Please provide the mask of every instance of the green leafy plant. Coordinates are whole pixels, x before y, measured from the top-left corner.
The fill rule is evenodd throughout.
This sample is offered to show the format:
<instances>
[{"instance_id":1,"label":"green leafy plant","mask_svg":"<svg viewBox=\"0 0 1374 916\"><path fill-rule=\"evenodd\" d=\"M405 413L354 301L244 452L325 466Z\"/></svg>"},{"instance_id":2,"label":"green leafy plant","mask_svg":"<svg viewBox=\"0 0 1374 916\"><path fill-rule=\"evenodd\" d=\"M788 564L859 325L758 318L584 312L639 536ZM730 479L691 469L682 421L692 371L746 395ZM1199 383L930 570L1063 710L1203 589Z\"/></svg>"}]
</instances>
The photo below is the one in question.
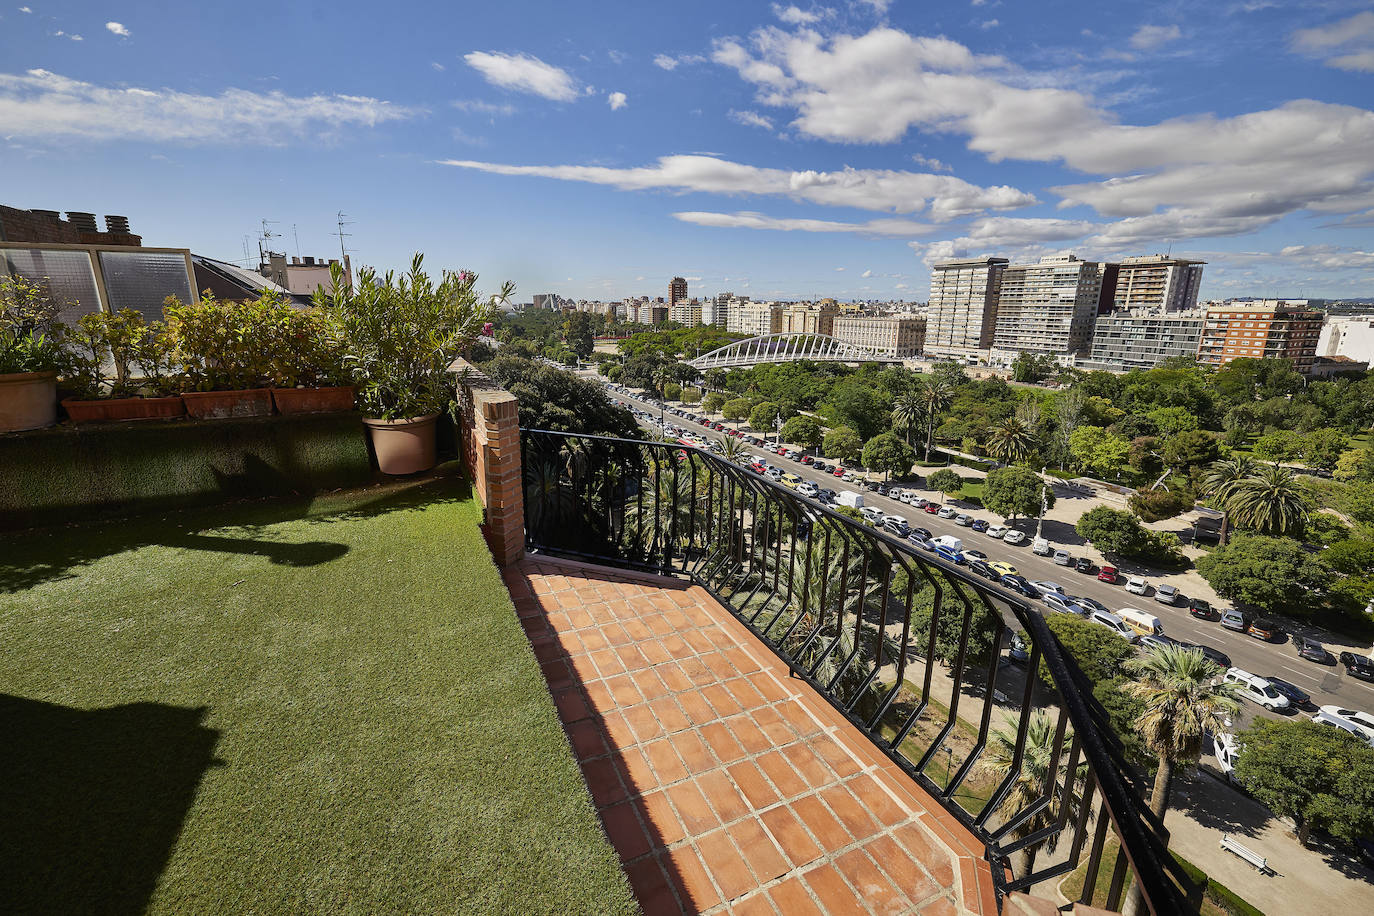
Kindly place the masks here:
<instances>
[{"instance_id":1,"label":"green leafy plant","mask_svg":"<svg viewBox=\"0 0 1374 916\"><path fill-rule=\"evenodd\" d=\"M43 285L17 276L0 278L0 374L52 371L63 371L69 364L63 346L63 338L67 328L57 320L59 313L71 303L56 295Z\"/></svg>"},{"instance_id":2,"label":"green leafy plant","mask_svg":"<svg viewBox=\"0 0 1374 916\"><path fill-rule=\"evenodd\" d=\"M360 271L356 286L346 284L341 266L333 265L331 293L317 288L314 305L332 311L343 329L346 348L345 360L359 386L359 404L367 415L382 419L412 418L447 410L454 401L449 366L477 337L485 323L491 320L498 303L507 300L515 288L508 282L499 293L483 300L474 292L475 273L444 271L437 285L423 269L423 255L416 253L409 271L399 276L390 271L380 278L371 268Z\"/></svg>"},{"instance_id":3,"label":"green leafy plant","mask_svg":"<svg viewBox=\"0 0 1374 916\"><path fill-rule=\"evenodd\" d=\"M254 301L217 300L208 293L194 303L184 303L170 296L164 310L176 349L175 359L185 376L187 389L197 391L238 390L273 386L283 374L283 369L290 361L290 350L282 344L292 323L294 309L282 298L271 292Z\"/></svg>"}]
</instances>

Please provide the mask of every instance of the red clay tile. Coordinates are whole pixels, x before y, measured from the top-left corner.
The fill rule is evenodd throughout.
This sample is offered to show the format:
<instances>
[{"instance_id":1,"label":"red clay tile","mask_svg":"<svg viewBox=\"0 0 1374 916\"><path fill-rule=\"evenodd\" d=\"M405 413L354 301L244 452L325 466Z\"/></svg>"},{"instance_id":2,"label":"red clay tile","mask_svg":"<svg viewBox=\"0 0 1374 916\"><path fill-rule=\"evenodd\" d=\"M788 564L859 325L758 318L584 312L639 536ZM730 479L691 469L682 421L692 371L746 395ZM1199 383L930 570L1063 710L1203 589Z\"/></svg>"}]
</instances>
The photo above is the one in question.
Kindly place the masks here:
<instances>
[{"instance_id":1,"label":"red clay tile","mask_svg":"<svg viewBox=\"0 0 1374 916\"><path fill-rule=\"evenodd\" d=\"M893 833L896 838L911 854L913 859L921 863L939 885L943 887L952 888L954 880L952 854L945 849L936 847L930 835L920 823L908 823L895 829Z\"/></svg>"},{"instance_id":2,"label":"red clay tile","mask_svg":"<svg viewBox=\"0 0 1374 916\"><path fill-rule=\"evenodd\" d=\"M703 695L698 690L687 690L677 694L676 698L692 723L698 725L703 725L717 721L717 715Z\"/></svg>"},{"instance_id":3,"label":"red clay tile","mask_svg":"<svg viewBox=\"0 0 1374 916\"><path fill-rule=\"evenodd\" d=\"M786 745L796 740L797 734L775 709L770 707L762 707L754 710L751 715L757 726L776 747Z\"/></svg>"},{"instance_id":4,"label":"red clay tile","mask_svg":"<svg viewBox=\"0 0 1374 916\"><path fill-rule=\"evenodd\" d=\"M599 681L595 683L586 683L584 687L589 701L593 709L602 712L613 709L616 705L613 697L609 689L604 683Z\"/></svg>"},{"instance_id":5,"label":"red clay tile","mask_svg":"<svg viewBox=\"0 0 1374 916\"><path fill-rule=\"evenodd\" d=\"M765 705L770 702L759 692L747 678L735 676L725 681L724 686L736 699L745 710L753 710Z\"/></svg>"},{"instance_id":6,"label":"red clay tile","mask_svg":"<svg viewBox=\"0 0 1374 916\"><path fill-rule=\"evenodd\" d=\"M622 625L625 627L627 633L637 642L641 642L648 639L652 635L648 627L642 620L634 618L624 620Z\"/></svg>"},{"instance_id":7,"label":"red clay tile","mask_svg":"<svg viewBox=\"0 0 1374 916\"><path fill-rule=\"evenodd\" d=\"M865 913L862 903L855 895L835 868L829 865L824 865L813 869L805 874L803 878L817 897L824 911L830 913Z\"/></svg>"},{"instance_id":8,"label":"red clay tile","mask_svg":"<svg viewBox=\"0 0 1374 916\"><path fill-rule=\"evenodd\" d=\"M727 657L719 651L714 650L701 656L701 660L712 672L718 680L725 681L736 676L737 672Z\"/></svg>"},{"instance_id":9,"label":"red clay tile","mask_svg":"<svg viewBox=\"0 0 1374 916\"><path fill-rule=\"evenodd\" d=\"M601 626L601 631L610 646L615 647L621 646L631 642L631 638L620 623L616 622L603 622Z\"/></svg>"},{"instance_id":10,"label":"red clay tile","mask_svg":"<svg viewBox=\"0 0 1374 916\"><path fill-rule=\"evenodd\" d=\"M920 916L957 916L958 911L954 904L947 898L940 898L937 900L929 903L920 909Z\"/></svg>"},{"instance_id":11,"label":"red clay tile","mask_svg":"<svg viewBox=\"0 0 1374 916\"><path fill-rule=\"evenodd\" d=\"M549 690L554 691L573 686L575 682L570 668L567 662L563 660L542 663L541 667Z\"/></svg>"},{"instance_id":12,"label":"red clay tile","mask_svg":"<svg viewBox=\"0 0 1374 916\"><path fill-rule=\"evenodd\" d=\"M692 836L700 835L719 826L719 821L694 781L685 781L669 787L665 790L672 802L688 834Z\"/></svg>"},{"instance_id":13,"label":"red clay tile","mask_svg":"<svg viewBox=\"0 0 1374 916\"><path fill-rule=\"evenodd\" d=\"M660 723L665 733L671 734L682 731L690 727L691 723L673 698L669 696L654 700L649 704Z\"/></svg>"},{"instance_id":14,"label":"red clay tile","mask_svg":"<svg viewBox=\"0 0 1374 916\"><path fill-rule=\"evenodd\" d=\"M674 634L663 638L662 643L665 649L675 658L681 659L689 656L692 654L690 649L680 635Z\"/></svg>"},{"instance_id":15,"label":"red clay tile","mask_svg":"<svg viewBox=\"0 0 1374 916\"><path fill-rule=\"evenodd\" d=\"M762 885L786 873L792 868L756 818L746 818L726 828L744 856L756 878Z\"/></svg>"},{"instance_id":16,"label":"red clay tile","mask_svg":"<svg viewBox=\"0 0 1374 916\"><path fill-rule=\"evenodd\" d=\"M729 773L752 808L756 810L762 810L778 801L778 794L764 777L756 764L750 761L741 761L728 768Z\"/></svg>"},{"instance_id":17,"label":"red clay tile","mask_svg":"<svg viewBox=\"0 0 1374 916\"><path fill-rule=\"evenodd\" d=\"M787 747L783 752L789 761L813 789L832 784L836 780L833 771L804 744L794 744Z\"/></svg>"},{"instance_id":18,"label":"red clay tile","mask_svg":"<svg viewBox=\"0 0 1374 916\"><path fill-rule=\"evenodd\" d=\"M664 647L661 641L650 638L642 641L638 644L641 651L648 664L656 668L672 660L672 657Z\"/></svg>"},{"instance_id":19,"label":"red clay tile","mask_svg":"<svg viewBox=\"0 0 1374 916\"><path fill-rule=\"evenodd\" d=\"M616 705L623 707L629 707L643 702L643 697L633 681L628 675L619 675L614 677L607 678L605 682L611 693Z\"/></svg>"},{"instance_id":20,"label":"red clay tile","mask_svg":"<svg viewBox=\"0 0 1374 916\"><path fill-rule=\"evenodd\" d=\"M663 734L663 728L652 707L646 702L629 708L624 711L624 715L634 731L639 742L643 743L653 739Z\"/></svg>"},{"instance_id":21,"label":"red clay tile","mask_svg":"<svg viewBox=\"0 0 1374 916\"><path fill-rule=\"evenodd\" d=\"M605 637L598 629L590 629L578 634L584 652L590 652L588 653L608 647Z\"/></svg>"},{"instance_id":22,"label":"red clay tile","mask_svg":"<svg viewBox=\"0 0 1374 916\"><path fill-rule=\"evenodd\" d=\"M634 733L622 712L614 710L601 714L601 728L613 748L623 748L632 746L637 742Z\"/></svg>"},{"instance_id":23,"label":"red clay tile","mask_svg":"<svg viewBox=\"0 0 1374 916\"><path fill-rule=\"evenodd\" d=\"M622 749L614 754L613 758L620 768L628 789L633 792L642 792L657 787L659 783L648 759L640 747L635 746Z\"/></svg>"},{"instance_id":24,"label":"red clay tile","mask_svg":"<svg viewBox=\"0 0 1374 916\"><path fill-rule=\"evenodd\" d=\"M697 777L697 784L710 803L722 823L727 824L749 814L751 809L735 787L725 770L715 769Z\"/></svg>"},{"instance_id":25,"label":"red clay tile","mask_svg":"<svg viewBox=\"0 0 1374 916\"><path fill-rule=\"evenodd\" d=\"M614 649L604 648L588 654L595 664L600 677L607 678L623 673L626 669L622 661Z\"/></svg>"},{"instance_id":26,"label":"red clay tile","mask_svg":"<svg viewBox=\"0 0 1374 916\"><path fill-rule=\"evenodd\" d=\"M666 848L684 838L685 832L664 791L654 791L643 795L639 800L642 815L648 829L651 841L657 846Z\"/></svg>"},{"instance_id":27,"label":"red clay tile","mask_svg":"<svg viewBox=\"0 0 1374 916\"><path fill-rule=\"evenodd\" d=\"M721 898L694 847L690 844L685 844L663 855L664 861L670 880L675 884L688 912L696 913L707 910L718 904Z\"/></svg>"},{"instance_id":28,"label":"red clay tile","mask_svg":"<svg viewBox=\"0 0 1374 916\"><path fill-rule=\"evenodd\" d=\"M864 847L893 882L912 903L918 903L930 897L942 889L927 874L920 864L913 860L905 850L887 834L874 838Z\"/></svg>"},{"instance_id":29,"label":"red clay tile","mask_svg":"<svg viewBox=\"0 0 1374 916\"><path fill-rule=\"evenodd\" d=\"M864 806L855 796L842 786L832 786L821 790L820 795L856 840L864 840L873 835L879 828L877 823Z\"/></svg>"},{"instance_id":30,"label":"red clay tile","mask_svg":"<svg viewBox=\"0 0 1374 916\"><path fill-rule=\"evenodd\" d=\"M635 806L627 801L601 810L601 817L608 837L620 856L622 862L630 862L648 853L651 847L647 836L636 815Z\"/></svg>"},{"instance_id":31,"label":"red clay tile","mask_svg":"<svg viewBox=\"0 0 1374 916\"><path fill-rule=\"evenodd\" d=\"M769 894L777 909L786 916L827 916L817 906L806 886L800 878L792 877L770 889Z\"/></svg>"},{"instance_id":32,"label":"red clay tile","mask_svg":"<svg viewBox=\"0 0 1374 916\"><path fill-rule=\"evenodd\" d=\"M807 784L796 772L780 751L774 751L758 758L757 762L784 799L795 797L807 791Z\"/></svg>"},{"instance_id":33,"label":"red clay tile","mask_svg":"<svg viewBox=\"0 0 1374 916\"><path fill-rule=\"evenodd\" d=\"M906 896L894 887L863 849L855 849L837 858L834 864L858 893L861 899L879 916L895 916L905 910L909 904Z\"/></svg>"},{"instance_id":34,"label":"red clay tile","mask_svg":"<svg viewBox=\"0 0 1374 916\"><path fill-rule=\"evenodd\" d=\"M764 812L760 815L761 819L786 854L794 867L803 867L822 855L822 850L811 837L796 816L789 808L780 806Z\"/></svg>"},{"instance_id":35,"label":"red clay tile","mask_svg":"<svg viewBox=\"0 0 1374 916\"><path fill-rule=\"evenodd\" d=\"M728 717L724 721L747 752L752 755L760 755L779 746L758 727L748 713L741 713L734 716Z\"/></svg>"},{"instance_id":36,"label":"red clay tile","mask_svg":"<svg viewBox=\"0 0 1374 916\"><path fill-rule=\"evenodd\" d=\"M685 676L697 687L709 686L717 683L714 674L697 658L688 655L687 657L679 657L679 665Z\"/></svg>"},{"instance_id":37,"label":"red clay tile","mask_svg":"<svg viewBox=\"0 0 1374 916\"><path fill-rule=\"evenodd\" d=\"M580 692L576 688L558 692L554 698L560 717L564 723L573 723L588 719L590 715L588 708Z\"/></svg>"},{"instance_id":38,"label":"red clay tile","mask_svg":"<svg viewBox=\"0 0 1374 916\"><path fill-rule=\"evenodd\" d=\"M667 785L685 778L690 774L674 749L672 741L664 739L652 742L643 748L657 776L658 785Z\"/></svg>"},{"instance_id":39,"label":"red clay tile","mask_svg":"<svg viewBox=\"0 0 1374 916\"><path fill-rule=\"evenodd\" d=\"M720 717L724 718L740 712L742 708L737 700L720 683L713 683L702 688L702 692Z\"/></svg>"},{"instance_id":40,"label":"red clay tile","mask_svg":"<svg viewBox=\"0 0 1374 916\"><path fill-rule=\"evenodd\" d=\"M727 727L721 722L716 721L700 727L701 735L721 762L727 764L745 757L746 753Z\"/></svg>"},{"instance_id":41,"label":"red clay tile","mask_svg":"<svg viewBox=\"0 0 1374 916\"><path fill-rule=\"evenodd\" d=\"M793 813L802 821L826 852L833 852L851 843L851 837L844 827L824 805L816 795L809 795L794 801L791 806Z\"/></svg>"},{"instance_id":42,"label":"red clay tile","mask_svg":"<svg viewBox=\"0 0 1374 916\"><path fill-rule=\"evenodd\" d=\"M622 646L616 647L615 652L624 666L625 671L636 672L647 667L649 663L636 642Z\"/></svg>"},{"instance_id":43,"label":"red clay tile","mask_svg":"<svg viewBox=\"0 0 1374 916\"><path fill-rule=\"evenodd\" d=\"M709 873L719 887L725 900L732 900L756 888L759 884L753 877L745 861L725 830L718 830L696 839L697 849Z\"/></svg>"},{"instance_id":44,"label":"red clay tile","mask_svg":"<svg viewBox=\"0 0 1374 916\"><path fill-rule=\"evenodd\" d=\"M579 761L602 756L609 752L600 730L591 720L585 719L567 726L567 731L574 750L575 755Z\"/></svg>"},{"instance_id":45,"label":"red clay tile","mask_svg":"<svg viewBox=\"0 0 1374 916\"><path fill-rule=\"evenodd\" d=\"M601 670L596 665L594 660L590 654L581 654L570 658L569 662L572 667L576 679L585 685L591 682L599 681L602 676Z\"/></svg>"},{"instance_id":46,"label":"red clay tile","mask_svg":"<svg viewBox=\"0 0 1374 916\"><path fill-rule=\"evenodd\" d=\"M749 680L766 700L773 703L785 700L789 695L776 678L770 674L761 672L749 675Z\"/></svg>"},{"instance_id":47,"label":"red clay tile","mask_svg":"<svg viewBox=\"0 0 1374 916\"><path fill-rule=\"evenodd\" d=\"M776 912L765 892L759 892L734 903L730 910L731 916L775 916Z\"/></svg>"},{"instance_id":48,"label":"red clay tile","mask_svg":"<svg viewBox=\"0 0 1374 916\"><path fill-rule=\"evenodd\" d=\"M849 781L845 785L885 827L891 827L904 822L910 818L910 812L896 801L885 788L866 774L860 774Z\"/></svg>"},{"instance_id":49,"label":"red clay tile","mask_svg":"<svg viewBox=\"0 0 1374 916\"><path fill-rule=\"evenodd\" d=\"M668 695L670 691L653 669L643 669L635 672L631 675L635 683L648 701Z\"/></svg>"},{"instance_id":50,"label":"red clay tile","mask_svg":"<svg viewBox=\"0 0 1374 916\"><path fill-rule=\"evenodd\" d=\"M582 771L594 801L598 807L602 807L624 801L627 796L621 781L619 771L611 758L603 757L581 763Z\"/></svg>"},{"instance_id":51,"label":"red clay tile","mask_svg":"<svg viewBox=\"0 0 1374 916\"><path fill-rule=\"evenodd\" d=\"M859 772L861 768L851 755L840 745L826 736L818 736L806 742L807 746L823 760L840 778L845 778Z\"/></svg>"},{"instance_id":52,"label":"red clay tile","mask_svg":"<svg viewBox=\"0 0 1374 916\"><path fill-rule=\"evenodd\" d=\"M693 685L690 680L682 671L678 662L670 661L655 666L655 670L671 694L678 694L692 689Z\"/></svg>"},{"instance_id":53,"label":"red clay tile","mask_svg":"<svg viewBox=\"0 0 1374 916\"><path fill-rule=\"evenodd\" d=\"M716 645L703 629L689 629L682 632L684 639L692 649L694 653L699 655L714 650Z\"/></svg>"}]
</instances>

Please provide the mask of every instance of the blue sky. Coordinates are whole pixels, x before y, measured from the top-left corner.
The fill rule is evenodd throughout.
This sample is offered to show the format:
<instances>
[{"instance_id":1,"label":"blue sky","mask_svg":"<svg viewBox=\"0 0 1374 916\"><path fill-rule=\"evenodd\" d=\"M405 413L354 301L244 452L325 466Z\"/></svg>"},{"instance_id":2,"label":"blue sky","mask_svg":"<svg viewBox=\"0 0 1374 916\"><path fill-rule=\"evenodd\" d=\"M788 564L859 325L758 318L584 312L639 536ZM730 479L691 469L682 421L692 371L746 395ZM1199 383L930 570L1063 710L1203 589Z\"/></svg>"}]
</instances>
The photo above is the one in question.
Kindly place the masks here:
<instances>
[{"instance_id":1,"label":"blue sky","mask_svg":"<svg viewBox=\"0 0 1374 916\"><path fill-rule=\"evenodd\" d=\"M932 260L993 253L1019 260L1067 250L1095 259L1167 251L1208 260L1202 295L1374 296L1374 6L1366 0L1125 3L873 0L831 4L514 2L492 3L105 4L0 1L0 204L126 214L146 241L237 261L266 217L289 253L336 254L334 212L347 212L354 260L388 269L424 250L432 267L473 268L493 287L510 278L521 302L544 290L590 299L665 293L668 277L686 275L693 295L729 290L758 297L925 298Z\"/></svg>"}]
</instances>

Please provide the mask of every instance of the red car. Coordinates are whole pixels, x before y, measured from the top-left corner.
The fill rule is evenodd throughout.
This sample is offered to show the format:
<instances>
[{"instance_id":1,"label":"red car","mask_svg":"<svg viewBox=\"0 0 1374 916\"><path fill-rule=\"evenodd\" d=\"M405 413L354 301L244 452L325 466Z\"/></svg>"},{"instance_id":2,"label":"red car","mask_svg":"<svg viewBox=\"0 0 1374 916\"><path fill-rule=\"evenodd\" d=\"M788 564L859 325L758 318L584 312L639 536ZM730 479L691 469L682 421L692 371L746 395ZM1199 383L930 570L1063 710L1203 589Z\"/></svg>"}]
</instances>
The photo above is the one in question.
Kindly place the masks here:
<instances>
[{"instance_id":1,"label":"red car","mask_svg":"<svg viewBox=\"0 0 1374 916\"><path fill-rule=\"evenodd\" d=\"M1098 572L1097 579L1104 582L1111 583L1116 583L1118 579L1118 573L1116 568L1108 565L1103 565Z\"/></svg>"},{"instance_id":2,"label":"red car","mask_svg":"<svg viewBox=\"0 0 1374 916\"><path fill-rule=\"evenodd\" d=\"M940 504L931 502L924 507L924 511L931 514L936 514L940 508Z\"/></svg>"},{"instance_id":3,"label":"red car","mask_svg":"<svg viewBox=\"0 0 1374 916\"><path fill-rule=\"evenodd\" d=\"M778 455L785 455L787 448L784 446L778 446L772 451Z\"/></svg>"},{"instance_id":4,"label":"red car","mask_svg":"<svg viewBox=\"0 0 1374 916\"><path fill-rule=\"evenodd\" d=\"M811 465L814 460L812 456L806 455L801 457L801 462L806 465Z\"/></svg>"},{"instance_id":5,"label":"red car","mask_svg":"<svg viewBox=\"0 0 1374 916\"><path fill-rule=\"evenodd\" d=\"M846 469L837 466L832 473L832 476L838 477L842 477L846 473Z\"/></svg>"}]
</instances>

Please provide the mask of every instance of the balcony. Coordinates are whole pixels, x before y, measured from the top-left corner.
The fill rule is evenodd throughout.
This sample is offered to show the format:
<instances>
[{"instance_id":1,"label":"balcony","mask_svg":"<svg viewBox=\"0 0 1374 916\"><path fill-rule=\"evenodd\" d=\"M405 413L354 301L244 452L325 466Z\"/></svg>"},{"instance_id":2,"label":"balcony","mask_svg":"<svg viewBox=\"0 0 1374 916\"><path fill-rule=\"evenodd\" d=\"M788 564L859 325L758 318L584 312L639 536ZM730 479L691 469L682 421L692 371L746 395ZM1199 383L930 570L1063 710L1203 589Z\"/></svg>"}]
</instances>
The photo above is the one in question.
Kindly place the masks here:
<instances>
[{"instance_id":1,"label":"balcony","mask_svg":"<svg viewBox=\"0 0 1374 916\"><path fill-rule=\"evenodd\" d=\"M1092 884L1102 868L1111 874L1110 909L1118 906L1129 880L1140 886L1148 913L1189 913L1190 883L1167 854L1163 830L1141 802L1145 785L1123 760L1104 714L1038 614L1007 593L706 452L674 445L524 430L525 532L532 556L510 584L585 766L609 759L588 779L642 899L669 896L686 912L746 904L800 880L819 901L833 889L834 911L848 912L844 894L870 886L897 911L989 913L1026 891L1054 900L1053 880L1086 862ZM803 824L812 841L796 859L769 817ZM1125 856L1101 860L1107 832L1120 836ZM542 556L593 563L572 573ZM828 802L805 812L802 803L816 795ZM677 683L652 675L663 664ZM693 786L674 797L675 778ZM622 580L630 571L655 578Z\"/></svg>"}]
</instances>

